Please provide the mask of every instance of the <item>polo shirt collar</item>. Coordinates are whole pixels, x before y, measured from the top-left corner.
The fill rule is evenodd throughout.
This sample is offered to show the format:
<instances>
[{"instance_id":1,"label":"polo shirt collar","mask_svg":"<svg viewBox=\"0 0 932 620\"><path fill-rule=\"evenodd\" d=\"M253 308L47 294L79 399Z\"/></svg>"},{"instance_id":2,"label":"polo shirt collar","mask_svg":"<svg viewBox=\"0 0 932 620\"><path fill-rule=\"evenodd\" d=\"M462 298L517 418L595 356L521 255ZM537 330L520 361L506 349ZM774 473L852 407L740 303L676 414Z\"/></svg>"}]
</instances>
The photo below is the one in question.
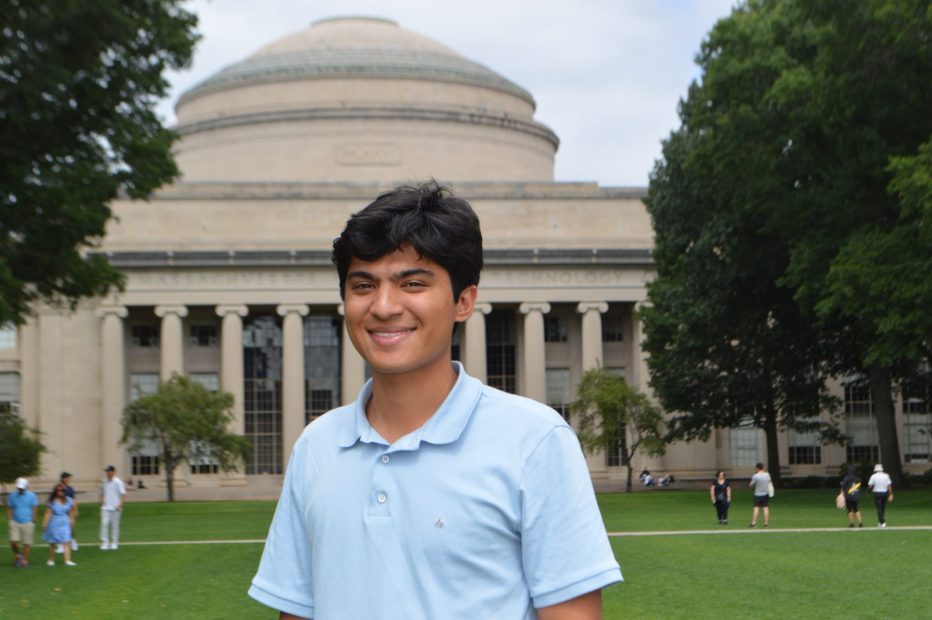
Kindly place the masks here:
<instances>
[{"instance_id":1,"label":"polo shirt collar","mask_svg":"<svg viewBox=\"0 0 932 620\"><path fill-rule=\"evenodd\" d=\"M417 450L422 441L437 445L451 443L458 439L468 423L481 395L482 382L468 375L460 362L453 361L452 365L457 375L457 379L452 389L434 415L420 428L398 439L392 446L392 450ZM359 442L388 444L369 423L365 411L365 407L372 395L372 381L370 378L363 387L354 405L353 423L344 426L338 441L338 447L348 448Z\"/></svg>"}]
</instances>

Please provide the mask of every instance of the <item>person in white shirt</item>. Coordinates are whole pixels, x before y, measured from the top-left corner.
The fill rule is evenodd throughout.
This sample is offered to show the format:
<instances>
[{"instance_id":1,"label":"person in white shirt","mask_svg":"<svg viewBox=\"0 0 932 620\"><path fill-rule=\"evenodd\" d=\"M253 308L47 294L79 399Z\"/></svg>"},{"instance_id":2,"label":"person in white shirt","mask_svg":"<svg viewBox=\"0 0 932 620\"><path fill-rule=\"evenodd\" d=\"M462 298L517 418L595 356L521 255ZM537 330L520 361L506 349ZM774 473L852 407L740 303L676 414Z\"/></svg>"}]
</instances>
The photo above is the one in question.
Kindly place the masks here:
<instances>
[{"instance_id":1,"label":"person in white shirt","mask_svg":"<svg viewBox=\"0 0 932 620\"><path fill-rule=\"evenodd\" d=\"M884 470L882 464L875 464L874 473L868 481L868 486L873 491L878 517L878 527L886 528L885 513L886 504L893 501L893 492L892 481L889 475Z\"/></svg>"},{"instance_id":2,"label":"person in white shirt","mask_svg":"<svg viewBox=\"0 0 932 620\"><path fill-rule=\"evenodd\" d=\"M124 484L115 474L115 467L110 465L105 468L106 478L102 483L100 502L101 507L100 514L101 521L100 528L101 550L118 550L120 523L122 512L122 507L126 492Z\"/></svg>"},{"instance_id":3,"label":"person in white shirt","mask_svg":"<svg viewBox=\"0 0 932 620\"><path fill-rule=\"evenodd\" d=\"M770 474L764 470L764 465L760 462L756 464L756 473L752 476L749 486L753 487L754 491L754 503L750 527L756 527L760 508L763 508L764 520L764 528L769 527L769 489L772 482Z\"/></svg>"}]
</instances>

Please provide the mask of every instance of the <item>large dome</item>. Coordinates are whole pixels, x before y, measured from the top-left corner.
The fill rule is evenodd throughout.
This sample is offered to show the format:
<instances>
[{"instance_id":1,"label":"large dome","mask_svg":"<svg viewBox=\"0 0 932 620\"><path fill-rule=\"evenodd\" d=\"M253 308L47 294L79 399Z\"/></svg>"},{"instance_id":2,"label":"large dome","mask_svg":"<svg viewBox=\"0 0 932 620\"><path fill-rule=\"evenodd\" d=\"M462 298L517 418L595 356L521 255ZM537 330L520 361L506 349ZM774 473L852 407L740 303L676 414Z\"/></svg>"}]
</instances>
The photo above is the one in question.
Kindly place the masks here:
<instances>
[{"instance_id":1,"label":"large dome","mask_svg":"<svg viewBox=\"0 0 932 620\"><path fill-rule=\"evenodd\" d=\"M269 44L242 61L229 66L183 94L177 105L178 131L182 136L177 158L186 180L391 181L414 179L544 181L553 179L553 158L558 142L553 131L533 119L534 101L527 91L481 64L466 59L445 46L387 20L370 18L340 18L317 21L311 27Z\"/></svg>"}]
</instances>

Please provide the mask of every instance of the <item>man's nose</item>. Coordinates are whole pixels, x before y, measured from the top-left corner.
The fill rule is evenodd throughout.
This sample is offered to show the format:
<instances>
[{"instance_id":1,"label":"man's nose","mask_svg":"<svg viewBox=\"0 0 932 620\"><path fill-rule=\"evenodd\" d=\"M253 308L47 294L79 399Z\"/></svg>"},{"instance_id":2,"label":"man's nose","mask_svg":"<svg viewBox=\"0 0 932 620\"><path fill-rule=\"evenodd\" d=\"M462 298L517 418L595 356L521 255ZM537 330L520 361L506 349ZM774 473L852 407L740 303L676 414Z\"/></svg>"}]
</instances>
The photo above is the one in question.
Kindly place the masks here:
<instances>
[{"instance_id":1,"label":"man's nose","mask_svg":"<svg viewBox=\"0 0 932 620\"><path fill-rule=\"evenodd\" d=\"M381 318L393 316L401 312L400 293L394 286L382 286L377 289L375 300L372 305L372 313Z\"/></svg>"}]
</instances>

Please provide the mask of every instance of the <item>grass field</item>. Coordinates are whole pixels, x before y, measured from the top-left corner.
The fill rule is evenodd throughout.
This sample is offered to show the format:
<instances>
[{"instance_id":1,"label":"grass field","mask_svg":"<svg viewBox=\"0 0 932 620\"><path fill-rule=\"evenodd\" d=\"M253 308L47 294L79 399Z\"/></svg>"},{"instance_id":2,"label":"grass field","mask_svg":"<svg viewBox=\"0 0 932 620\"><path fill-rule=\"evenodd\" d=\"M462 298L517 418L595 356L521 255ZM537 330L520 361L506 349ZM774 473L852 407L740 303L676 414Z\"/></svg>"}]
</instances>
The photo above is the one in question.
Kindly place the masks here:
<instances>
[{"instance_id":1,"label":"grass field","mask_svg":"<svg viewBox=\"0 0 932 620\"><path fill-rule=\"evenodd\" d=\"M599 496L608 531L621 533L611 541L627 581L604 591L605 618L816 618L823 619L932 618L932 532L897 529L906 526L932 526L932 490L898 491L888 514L889 528L878 530L870 496L864 504L864 530L834 529L848 524L842 511L832 508L833 492L824 490L779 491L773 501L770 531L748 530L751 498L744 490L735 494L729 527L718 526L706 491L667 491ZM123 542L193 541L180 544L123 544L118 552L100 551L96 545L97 509L84 505L77 530L82 547L75 555L76 567L45 566L46 545L36 545L30 569L13 569L8 545L0 555L0 618L172 619L276 618L278 614L253 602L245 593L262 551L260 543L195 544L203 540L245 541L264 538L274 507L272 502L189 502L127 505L123 526ZM816 528L821 531L792 532L791 528ZM0 526L6 532L4 513Z\"/></svg>"}]
</instances>

